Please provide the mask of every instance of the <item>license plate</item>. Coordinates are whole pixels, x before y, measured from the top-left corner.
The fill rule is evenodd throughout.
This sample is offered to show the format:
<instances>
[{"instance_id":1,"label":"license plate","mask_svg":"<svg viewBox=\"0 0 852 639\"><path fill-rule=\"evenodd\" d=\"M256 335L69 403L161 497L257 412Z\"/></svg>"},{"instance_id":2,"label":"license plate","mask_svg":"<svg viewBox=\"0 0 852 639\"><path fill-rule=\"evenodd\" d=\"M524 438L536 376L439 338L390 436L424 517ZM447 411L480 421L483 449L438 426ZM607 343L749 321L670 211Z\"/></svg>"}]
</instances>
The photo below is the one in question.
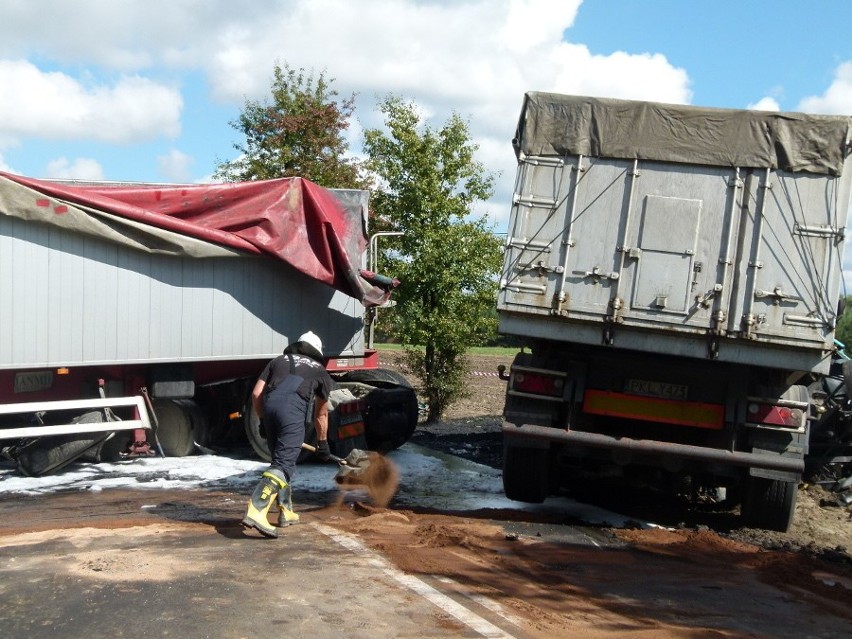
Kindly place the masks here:
<instances>
[{"instance_id":1,"label":"license plate","mask_svg":"<svg viewBox=\"0 0 852 639\"><path fill-rule=\"evenodd\" d=\"M625 384L624 393L675 400L686 400L688 395L688 386L637 379L628 379Z\"/></svg>"},{"instance_id":2,"label":"license plate","mask_svg":"<svg viewBox=\"0 0 852 639\"><path fill-rule=\"evenodd\" d=\"M20 393L33 392L50 389L53 384L53 373L50 371L40 371L36 372L16 373L14 380L14 393Z\"/></svg>"}]
</instances>

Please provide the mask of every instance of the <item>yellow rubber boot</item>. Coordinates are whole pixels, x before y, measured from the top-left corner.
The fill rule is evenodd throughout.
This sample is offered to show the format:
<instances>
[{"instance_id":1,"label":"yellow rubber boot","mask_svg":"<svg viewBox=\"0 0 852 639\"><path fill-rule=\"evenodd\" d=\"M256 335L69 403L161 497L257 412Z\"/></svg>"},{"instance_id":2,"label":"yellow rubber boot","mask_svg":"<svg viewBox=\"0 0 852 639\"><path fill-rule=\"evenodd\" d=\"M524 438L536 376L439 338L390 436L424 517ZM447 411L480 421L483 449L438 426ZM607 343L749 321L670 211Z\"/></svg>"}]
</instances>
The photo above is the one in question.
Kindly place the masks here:
<instances>
[{"instance_id":1,"label":"yellow rubber boot","mask_svg":"<svg viewBox=\"0 0 852 639\"><path fill-rule=\"evenodd\" d=\"M279 492L277 497L278 511L279 509L277 527L281 528L300 523L300 516L293 511L292 500L292 491L289 483Z\"/></svg>"},{"instance_id":2,"label":"yellow rubber boot","mask_svg":"<svg viewBox=\"0 0 852 639\"><path fill-rule=\"evenodd\" d=\"M247 528L254 528L266 537L277 538L278 534L276 527L270 524L268 518L268 513L280 490L287 486L286 478L281 472L273 467L264 472L260 481L255 488L250 498L245 516L242 521L242 525Z\"/></svg>"}]
</instances>

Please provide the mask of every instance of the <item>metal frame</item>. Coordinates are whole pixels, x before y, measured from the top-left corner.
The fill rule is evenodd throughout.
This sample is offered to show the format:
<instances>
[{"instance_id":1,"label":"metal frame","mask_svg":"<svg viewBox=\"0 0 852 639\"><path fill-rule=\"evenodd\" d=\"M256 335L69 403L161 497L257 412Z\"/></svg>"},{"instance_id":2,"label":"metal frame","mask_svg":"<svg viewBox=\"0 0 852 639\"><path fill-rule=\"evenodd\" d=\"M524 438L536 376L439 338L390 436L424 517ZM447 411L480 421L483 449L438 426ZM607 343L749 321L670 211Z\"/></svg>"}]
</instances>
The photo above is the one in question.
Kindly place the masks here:
<instances>
[{"instance_id":1,"label":"metal frame","mask_svg":"<svg viewBox=\"0 0 852 639\"><path fill-rule=\"evenodd\" d=\"M48 425L6 428L0 428L0 440L39 437L43 436L139 429L150 430L152 427L144 399L140 395L131 397L105 398L36 402L0 405L0 415L10 415L61 410L100 409L120 407L135 407L138 419L70 424Z\"/></svg>"}]
</instances>

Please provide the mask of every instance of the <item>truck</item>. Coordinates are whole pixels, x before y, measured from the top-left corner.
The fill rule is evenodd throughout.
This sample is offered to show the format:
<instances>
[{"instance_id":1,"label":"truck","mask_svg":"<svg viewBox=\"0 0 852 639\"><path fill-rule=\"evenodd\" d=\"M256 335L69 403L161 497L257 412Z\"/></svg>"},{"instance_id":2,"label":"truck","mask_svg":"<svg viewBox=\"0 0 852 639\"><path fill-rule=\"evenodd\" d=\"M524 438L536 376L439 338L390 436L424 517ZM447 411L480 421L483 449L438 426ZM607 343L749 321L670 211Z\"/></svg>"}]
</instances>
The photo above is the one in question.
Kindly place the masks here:
<instances>
[{"instance_id":1,"label":"truck","mask_svg":"<svg viewBox=\"0 0 852 639\"><path fill-rule=\"evenodd\" d=\"M379 367L378 354L364 334L379 306L386 305L397 281L368 270L368 195L367 191L324 189L301 177L236 183L183 185L51 181L0 172L0 449L26 475L47 475L78 459L97 462L151 454L178 456L219 449L243 450L269 461L269 449L248 395L264 365L308 329L322 336L328 370L337 382L331 404L329 441L334 453L345 456L353 447L388 452L408 440L417 424L417 396L408 381L397 372ZM306 426L307 442L316 434Z\"/></svg>"},{"instance_id":2,"label":"truck","mask_svg":"<svg viewBox=\"0 0 852 639\"><path fill-rule=\"evenodd\" d=\"M503 413L504 491L513 500L538 503L580 477L614 475L641 485L671 486L697 498L708 496L738 505L745 525L786 532L791 523L813 426L826 393L817 391L836 354L834 331L842 311L842 259L852 179L850 117L725 109L531 92L525 95L513 144L518 164L497 303L499 331L523 346L502 378L508 381Z\"/></svg>"}]
</instances>

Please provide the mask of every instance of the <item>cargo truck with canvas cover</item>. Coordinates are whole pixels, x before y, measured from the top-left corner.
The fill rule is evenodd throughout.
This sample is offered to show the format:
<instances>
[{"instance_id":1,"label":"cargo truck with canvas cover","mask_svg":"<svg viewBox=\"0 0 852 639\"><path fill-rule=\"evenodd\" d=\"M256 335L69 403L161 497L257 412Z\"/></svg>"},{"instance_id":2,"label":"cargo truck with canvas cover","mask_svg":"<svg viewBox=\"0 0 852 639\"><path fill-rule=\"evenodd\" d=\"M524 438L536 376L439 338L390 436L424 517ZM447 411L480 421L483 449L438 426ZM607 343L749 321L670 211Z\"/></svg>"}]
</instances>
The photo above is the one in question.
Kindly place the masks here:
<instances>
[{"instance_id":1,"label":"cargo truck with canvas cover","mask_svg":"<svg viewBox=\"0 0 852 639\"><path fill-rule=\"evenodd\" d=\"M728 110L530 92L525 98L514 143L518 167L498 303L500 333L518 337L525 347L512 364L504 410L505 494L520 501L540 502L572 471L635 473L691 479L693 486L725 487L728 496L741 496L743 517L752 525L785 530L791 520L814 412L808 386L829 370L839 309L843 249L852 178L849 117Z\"/></svg>"},{"instance_id":2,"label":"cargo truck with canvas cover","mask_svg":"<svg viewBox=\"0 0 852 639\"><path fill-rule=\"evenodd\" d=\"M62 183L0 173L0 385L0 442L26 473L43 475L80 454L97 457L144 453L156 442L167 455L186 455L198 448L249 441L261 457L269 454L248 400L249 389L267 361L309 329L322 336L328 367L344 390L331 420L333 445L344 455L356 442L361 448L390 449L406 441L416 423L416 397L406 382L391 371L378 370L376 352L366 347L363 327L371 309L386 302L396 282L366 271L367 192L326 189L299 178L244 183L185 185Z\"/></svg>"}]
</instances>

